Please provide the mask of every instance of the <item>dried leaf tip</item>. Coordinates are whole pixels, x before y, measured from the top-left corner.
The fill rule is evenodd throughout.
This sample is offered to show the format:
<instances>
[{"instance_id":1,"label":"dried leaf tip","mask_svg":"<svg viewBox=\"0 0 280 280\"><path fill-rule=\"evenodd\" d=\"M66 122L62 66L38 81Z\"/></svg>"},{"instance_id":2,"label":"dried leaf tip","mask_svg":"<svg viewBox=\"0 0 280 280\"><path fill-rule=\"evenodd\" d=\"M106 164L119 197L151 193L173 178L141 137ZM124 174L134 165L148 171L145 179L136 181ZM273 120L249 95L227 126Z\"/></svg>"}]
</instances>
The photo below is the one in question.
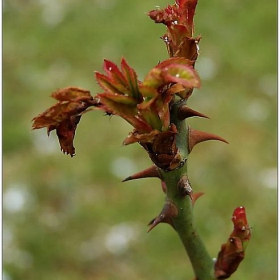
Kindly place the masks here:
<instances>
[{"instance_id":1,"label":"dried leaf tip","mask_svg":"<svg viewBox=\"0 0 280 280\"><path fill-rule=\"evenodd\" d=\"M157 167L154 165L146 169L128 177L123 180L122 182L124 182L137 179L148 178L154 177L156 178L160 178L160 174Z\"/></svg>"},{"instance_id":2,"label":"dried leaf tip","mask_svg":"<svg viewBox=\"0 0 280 280\"><path fill-rule=\"evenodd\" d=\"M214 134L209 133L192 129L189 126L188 139L188 149L189 153L190 153L195 145L201 142L207 141L210 140L216 140L221 141L228 144L228 142L223 138Z\"/></svg>"}]
</instances>

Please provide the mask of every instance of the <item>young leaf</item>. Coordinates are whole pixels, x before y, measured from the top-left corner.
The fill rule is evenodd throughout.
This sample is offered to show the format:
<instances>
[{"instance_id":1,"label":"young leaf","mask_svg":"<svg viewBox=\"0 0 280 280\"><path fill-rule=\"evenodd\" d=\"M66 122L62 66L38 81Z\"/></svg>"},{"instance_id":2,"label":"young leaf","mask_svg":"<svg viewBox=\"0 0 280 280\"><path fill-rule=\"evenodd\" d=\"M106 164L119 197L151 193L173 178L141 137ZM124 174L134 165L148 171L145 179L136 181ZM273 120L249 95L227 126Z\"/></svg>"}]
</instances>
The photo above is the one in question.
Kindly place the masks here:
<instances>
[{"instance_id":1,"label":"young leaf","mask_svg":"<svg viewBox=\"0 0 280 280\"><path fill-rule=\"evenodd\" d=\"M140 103L142 101L142 97L139 91L138 85L139 83L137 79L137 76L135 71L129 66L124 58L122 58L121 65L122 71L125 77L133 97L137 99Z\"/></svg>"},{"instance_id":2,"label":"young leaf","mask_svg":"<svg viewBox=\"0 0 280 280\"><path fill-rule=\"evenodd\" d=\"M126 79L117 66L117 65L110 61L105 59L103 67L106 73L111 80L124 85L128 84Z\"/></svg>"},{"instance_id":3,"label":"young leaf","mask_svg":"<svg viewBox=\"0 0 280 280\"><path fill-rule=\"evenodd\" d=\"M129 95L129 89L123 84L119 82L117 82L111 78L98 72L95 72L95 77L100 87L104 89L107 93L116 94L114 93L125 95Z\"/></svg>"},{"instance_id":4,"label":"young leaf","mask_svg":"<svg viewBox=\"0 0 280 280\"><path fill-rule=\"evenodd\" d=\"M162 71L162 75L164 78L164 80L169 82L170 83L176 83L180 84L186 88L196 88L200 87L200 81L199 77L197 73L192 67L183 65L177 65L173 64L175 65L171 65Z\"/></svg>"},{"instance_id":5,"label":"young leaf","mask_svg":"<svg viewBox=\"0 0 280 280\"><path fill-rule=\"evenodd\" d=\"M92 100L93 98L90 93L90 91L86 90L76 87L69 87L58 90L50 95L58 101L75 101Z\"/></svg>"},{"instance_id":6,"label":"young leaf","mask_svg":"<svg viewBox=\"0 0 280 280\"><path fill-rule=\"evenodd\" d=\"M56 129L56 132L60 143L61 149L64 153L69 154L70 154L72 158L75 154L75 149L73 145L73 142L77 125L79 123L81 116L79 115L73 115L67 120L62 121L58 126Z\"/></svg>"},{"instance_id":7,"label":"young leaf","mask_svg":"<svg viewBox=\"0 0 280 280\"><path fill-rule=\"evenodd\" d=\"M102 104L101 109L106 110L104 111L109 112L120 116L141 132L149 132L153 130L149 123L148 123L139 116L136 101L132 98L127 96L117 95L119 94L113 95L108 93L104 93L102 94L98 94L97 96Z\"/></svg>"},{"instance_id":8,"label":"young leaf","mask_svg":"<svg viewBox=\"0 0 280 280\"><path fill-rule=\"evenodd\" d=\"M57 135L63 152L72 156L76 153L73 145L73 141L77 125L79 123L81 116L86 110L89 106L98 106L99 102L91 96L89 91L74 87L69 87L57 91L52 94L52 97L60 101L34 118L32 128L34 129L38 129L46 127L48 135L52 130L56 129Z\"/></svg>"},{"instance_id":9,"label":"young leaf","mask_svg":"<svg viewBox=\"0 0 280 280\"><path fill-rule=\"evenodd\" d=\"M160 131L156 130L152 130L151 132L147 133L140 133L136 130L133 130L135 131L129 133L129 134L125 139L123 142L124 145L128 145L136 142L145 143L152 143L155 139L155 138L159 133L160 135Z\"/></svg>"}]
</instances>

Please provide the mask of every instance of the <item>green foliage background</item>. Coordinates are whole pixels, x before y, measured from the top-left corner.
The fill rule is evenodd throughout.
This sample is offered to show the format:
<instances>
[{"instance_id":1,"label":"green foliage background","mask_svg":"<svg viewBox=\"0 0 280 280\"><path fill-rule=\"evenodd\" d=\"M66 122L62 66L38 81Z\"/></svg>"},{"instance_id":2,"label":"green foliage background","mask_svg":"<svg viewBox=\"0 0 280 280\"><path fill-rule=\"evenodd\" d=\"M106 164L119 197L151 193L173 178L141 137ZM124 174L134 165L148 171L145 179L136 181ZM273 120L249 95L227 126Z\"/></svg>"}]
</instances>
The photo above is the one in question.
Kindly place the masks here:
<instances>
[{"instance_id":1,"label":"green foliage background","mask_svg":"<svg viewBox=\"0 0 280 280\"><path fill-rule=\"evenodd\" d=\"M194 279L191 266L176 234L169 225L160 225L148 234L146 224L159 213L163 205L164 197L158 180L152 179L121 183L122 179L152 164L145 152L137 145L122 147L122 141L132 128L117 117L105 117L99 112L84 114L76 134L75 144L77 156L72 159L61 153L55 135L47 136L45 131L31 131L31 119L54 103L49 94L61 87L76 86L91 90L92 94L101 92L94 80L94 70L102 71L103 57L119 63L122 55L137 72L140 79L159 61L168 58L164 43L158 38L166 32L164 26L155 24L144 14L158 5L165 6L167 1L91 0L87 1L69 0L16 0L3 2L3 140L4 280L28 279L32 280L127 279ZM209 142L196 146L189 159L189 175L194 191L202 191L206 193L197 203L195 209L197 225L210 253L215 257L232 230L231 216L234 208L241 205L245 206L253 234L245 259L231 279L248 280L276 279L277 261L277 201L276 182L277 146L276 47L277 1L199 0L196 16L196 35L202 34L201 54L196 65L202 80L202 88L195 91L189 102L189 106L211 117L211 120L193 119L188 122L194 128L218 134L229 141L230 145L217 142Z\"/></svg>"}]
</instances>

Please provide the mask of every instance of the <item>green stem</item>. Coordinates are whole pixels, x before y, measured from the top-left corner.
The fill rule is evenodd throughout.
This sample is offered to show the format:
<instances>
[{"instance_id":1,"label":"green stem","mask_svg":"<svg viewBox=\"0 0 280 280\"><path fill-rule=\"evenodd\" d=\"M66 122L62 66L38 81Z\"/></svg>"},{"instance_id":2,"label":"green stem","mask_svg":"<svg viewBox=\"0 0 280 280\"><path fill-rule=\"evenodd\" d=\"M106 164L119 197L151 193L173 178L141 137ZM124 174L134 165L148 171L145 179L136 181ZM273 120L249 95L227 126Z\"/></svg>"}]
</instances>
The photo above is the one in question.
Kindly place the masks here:
<instances>
[{"instance_id":1,"label":"green stem","mask_svg":"<svg viewBox=\"0 0 280 280\"><path fill-rule=\"evenodd\" d=\"M178 189L178 182L183 175L187 175L187 162L185 165L178 169L169 172L161 171L161 173L163 180L166 184L167 188L166 196L166 200L172 202L177 207L178 215L174 218L172 220L174 227L178 234L183 244L192 264L193 269L197 280L208 280L213 279L213 262L197 232L194 221L193 212L193 204L189 196L182 196ZM175 124L178 130L178 133L176 137L176 144L182 156L186 158L188 157L188 145L187 141L188 137L188 131L186 121L180 121L177 117L178 107L182 105L182 103L175 103L172 107L171 117L172 116L171 122Z\"/></svg>"}]
</instances>

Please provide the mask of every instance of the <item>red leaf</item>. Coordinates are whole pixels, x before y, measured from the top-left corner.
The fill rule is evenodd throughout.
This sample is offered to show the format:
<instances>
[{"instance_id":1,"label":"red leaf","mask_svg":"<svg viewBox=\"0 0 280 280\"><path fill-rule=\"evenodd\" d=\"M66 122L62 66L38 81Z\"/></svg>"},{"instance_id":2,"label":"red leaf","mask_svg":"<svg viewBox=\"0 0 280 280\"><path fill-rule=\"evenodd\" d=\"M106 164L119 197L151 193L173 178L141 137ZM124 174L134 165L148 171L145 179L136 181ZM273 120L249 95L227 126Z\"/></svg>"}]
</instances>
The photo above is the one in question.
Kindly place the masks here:
<instances>
[{"instance_id":1,"label":"red leaf","mask_svg":"<svg viewBox=\"0 0 280 280\"><path fill-rule=\"evenodd\" d=\"M117 65L110 61L105 59L104 62L104 69L106 72L109 78L113 81L119 83L123 85L125 85L127 84L127 80L126 79L117 66Z\"/></svg>"},{"instance_id":2,"label":"red leaf","mask_svg":"<svg viewBox=\"0 0 280 280\"><path fill-rule=\"evenodd\" d=\"M68 87L55 91L57 92L52 93L51 96L59 101L75 101L88 100L92 100L93 98L90 93L90 91L86 90L76 87Z\"/></svg>"},{"instance_id":3,"label":"red leaf","mask_svg":"<svg viewBox=\"0 0 280 280\"><path fill-rule=\"evenodd\" d=\"M147 86L151 88L155 88L155 89L159 88L159 87L164 85L164 80L162 76L161 77L162 70L158 68L154 68L152 69L151 69L144 79L143 84L140 86Z\"/></svg>"},{"instance_id":4,"label":"red leaf","mask_svg":"<svg viewBox=\"0 0 280 280\"><path fill-rule=\"evenodd\" d=\"M142 101L142 97L139 91L138 86L138 82L136 72L129 66L124 58L123 57L121 63L122 71L128 84L129 88L132 93L133 97L137 99L138 101Z\"/></svg>"},{"instance_id":5,"label":"red leaf","mask_svg":"<svg viewBox=\"0 0 280 280\"><path fill-rule=\"evenodd\" d=\"M194 63L188 59L182 58L172 58L162 62L152 69L145 78L143 82L142 87L160 88L168 84L173 83L177 83L183 85L187 89L196 87L196 88L200 86L200 80L198 75L191 65ZM141 86L140 89L141 92Z\"/></svg>"},{"instance_id":6,"label":"red leaf","mask_svg":"<svg viewBox=\"0 0 280 280\"><path fill-rule=\"evenodd\" d=\"M129 90L125 85L115 81L111 78L98 72L95 72L95 76L98 83L100 87L101 87L108 93L116 94L114 93L123 94L123 95L125 94L129 95Z\"/></svg>"},{"instance_id":7,"label":"red leaf","mask_svg":"<svg viewBox=\"0 0 280 280\"><path fill-rule=\"evenodd\" d=\"M186 88L196 88L200 87L200 81L199 77L197 73L193 68L189 66L179 65L171 65L161 73L163 73L164 80L168 83L176 83L180 84Z\"/></svg>"},{"instance_id":8,"label":"red leaf","mask_svg":"<svg viewBox=\"0 0 280 280\"><path fill-rule=\"evenodd\" d=\"M82 116L76 115L72 116L67 120L62 121L58 126L56 129L57 136L58 136L61 148L61 149L64 153L69 154L70 154L72 158L75 154L75 149L73 145L73 142L77 125L79 122L81 117Z\"/></svg>"},{"instance_id":9,"label":"red leaf","mask_svg":"<svg viewBox=\"0 0 280 280\"><path fill-rule=\"evenodd\" d=\"M133 132L129 133L129 134L125 139L123 142L124 145L128 145L136 142L147 143L149 142L152 143L157 135L161 132L157 130L152 130L151 132L147 133L139 133L138 131L134 130Z\"/></svg>"},{"instance_id":10,"label":"red leaf","mask_svg":"<svg viewBox=\"0 0 280 280\"><path fill-rule=\"evenodd\" d=\"M186 65L193 66L193 64L194 62L190 60L183 57L174 57L167 59L158 64L156 67L157 68L163 69L170 66L171 65Z\"/></svg>"},{"instance_id":11,"label":"red leaf","mask_svg":"<svg viewBox=\"0 0 280 280\"><path fill-rule=\"evenodd\" d=\"M83 102L67 102L65 103L59 102L34 118L32 128L35 129L39 129L45 127L48 129L48 133L52 130L56 128L61 122L66 120L70 118L72 115L76 115L81 113L88 108L88 104L87 104Z\"/></svg>"},{"instance_id":12,"label":"red leaf","mask_svg":"<svg viewBox=\"0 0 280 280\"><path fill-rule=\"evenodd\" d=\"M127 96L123 96L119 95L113 95L108 93L104 93L102 94L97 94L100 99L100 100L104 107L104 110L122 117L138 130L142 132L149 132L153 129L152 128L149 124L138 115L138 111L137 107L133 98Z\"/></svg>"},{"instance_id":13,"label":"red leaf","mask_svg":"<svg viewBox=\"0 0 280 280\"><path fill-rule=\"evenodd\" d=\"M93 106L98 106L99 102L91 96L89 91L78 88L73 87L69 87L56 91L51 96L60 101L58 103L46 110L33 119L33 129L39 129L45 127L47 128L47 133L55 129L57 133L61 147L64 153L69 154L72 156L75 154L75 150L73 146L73 140L75 135L75 131L82 114L85 112L88 107Z\"/></svg>"}]
</instances>

